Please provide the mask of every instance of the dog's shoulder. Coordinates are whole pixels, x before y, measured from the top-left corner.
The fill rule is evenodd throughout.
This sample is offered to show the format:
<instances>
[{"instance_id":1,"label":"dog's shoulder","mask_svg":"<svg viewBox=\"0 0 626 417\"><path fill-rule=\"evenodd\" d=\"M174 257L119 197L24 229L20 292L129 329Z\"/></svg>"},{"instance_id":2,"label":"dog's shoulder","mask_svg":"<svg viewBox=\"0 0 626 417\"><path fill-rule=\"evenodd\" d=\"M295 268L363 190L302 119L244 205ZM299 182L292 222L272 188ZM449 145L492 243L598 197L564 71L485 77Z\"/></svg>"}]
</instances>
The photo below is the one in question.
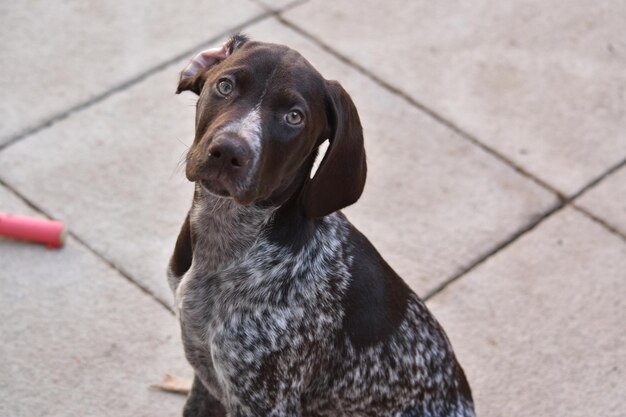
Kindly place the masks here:
<instances>
[{"instance_id":1,"label":"dog's shoulder","mask_svg":"<svg viewBox=\"0 0 626 417\"><path fill-rule=\"evenodd\" d=\"M292 208L284 208L277 213L278 217L272 225L269 237L273 243L289 248L295 253L307 248L311 252L317 253L321 248L338 247L342 248L341 253L334 252L333 264L343 264L347 269L345 287L342 291L343 295L339 300L343 313L342 333L348 335L353 345L358 348L364 348L373 345L391 335L406 316L407 305L412 292L407 285L386 262L366 237L338 211L317 221L307 219ZM323 265L317 265L321 272Z\"/></svg>"},{"instance_id":2,"label":"dog's shoulder","mask_svg":"<svg viewBox=\"0 0 626 417\"><path fill-rule=\"evenodd\" d=\"M375 344L383 340L392 334L406 316L407 305L412 292L408 286L386 262L370 242L356 227L349 223L347 238L348 252L351 256L350 271L350 281L343 302L345 313L343 323L344 329L355 347L364 348Z\"/></svg>"}]
</instances>

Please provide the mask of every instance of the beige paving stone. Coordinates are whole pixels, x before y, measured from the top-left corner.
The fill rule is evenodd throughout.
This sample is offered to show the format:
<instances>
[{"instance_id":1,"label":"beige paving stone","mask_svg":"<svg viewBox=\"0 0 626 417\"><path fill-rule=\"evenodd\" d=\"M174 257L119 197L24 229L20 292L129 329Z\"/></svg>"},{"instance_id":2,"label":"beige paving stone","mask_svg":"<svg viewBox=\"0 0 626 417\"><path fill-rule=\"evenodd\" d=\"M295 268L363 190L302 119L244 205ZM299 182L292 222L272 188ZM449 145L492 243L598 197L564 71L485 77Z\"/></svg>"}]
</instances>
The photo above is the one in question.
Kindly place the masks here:
<instances>
[{"instance_id":1,"label":"beige paving stone","mask_svg":"<svg viewBox=\"0 0 626 417\"><path fill-rule=\"evenodd\" d=\"M308 57L329 77L341 80L354 96L365 126L370 174L363 199L348 211L349 217L362 229L394 267L422 295L464 268L554 205L556 198L500 162L411 107L276 21L269 21L246 29L256 39L289 43ZM192 139L194 97L190 95L174 96L172 92L182 62L139 84L0 153L0 177L54 215L67 221L71 229L89 244L168 303L173 300L163 274L178 231L191 200L191 189L177 163Z\"/></svg>"},{"instance_id":2,"label":"beige paving stone","mask_svg":"<svg viewBox=\"0 0 626 417\"><path fill-rule=\"evenodd\" d=\"M626 236L626 167L622 167L582 195L575 203L605 221Z\"/></svg>"},{"instance_id":3,"label":"beige paving stone","mask_svg":"<svg viewBox=\"0 0 626 417\"><path fill-rule=\"evenodd\" d=\"M563 417L593 416L614 417L623 416L626 408L626 333L624 327L626 280L626 245L623 240L575 210L568 208L554 215L529 233L460 279L427 303L445 328L465 369L474 393L478 415L485 417L514 416L521 417L540 416Z\"/></svg>"},{"instance_id":4,"label":"beige paving stone","mask_svg":"<svg viewBox=\"0 0 626 417\"><path fill-rule=\"evenodd\" d=\"M50 214L62 220L94 249L146 286L168 303L173 299L166 282L165 269L179 229L191 201L192 188L179 164L193 138L194 99L174 95L179 67L184 66L182 61L179 66L170 68L128 90L115 95L103 102L61 122L0 152L0 175Z\"/></svg>"},{"instance_id":5,"label":"beige paving stone","mask_svg":"<svg viewBox=\"0 0 626 417\"><path fill-rule=\"evenodd\" d=\"M573 194L626 156L626 32L623 17L626 13L626 2L614 0L553 2L537 0L451 2L390 0L383 3L374 0L354 1L320 1L304 4L286 14L286 18L395 87L403 91L566 194Z\"/></svg>"},{"instance_id":6,"label":"beige paving stone","mask_svg":"<svg viewBox=\"0 0 626 417\"><path fill-rule=\"evenodd\" d=\"M301 4L305 3L310 0L257 0L259 4L263 5L269 9L274 10L278 10L282 9L286 7L292 7Z\"/></svg>"},{"instance_id":7,"label":"beige paving stone","mask_svg":"<svg viewBox=\"0 0 626 417\"><path fill-rule=\"evenodd\" d=\"M67 0L53 2L39 0L26 2L1 2L0 7L0 42L2 49L0 56L0 144L55 115L94 97L145 71L262 13L263 9L250 0L217 0L209 2L195 0L155 3L147 0L128 2L87 2Z\"/></svg>"},{"instance_id":8,"label":"beige paving stone","mask_svg":"<svg viewBox=\"0 0 626 417\"><path fill-rule=\"evenodd\" d=\"M0 238L0 333L2 341L0 345L0 415L7 416L165 416L180 415L185 398L152 390L149 385L159 382L166 371L190 378L191 373L184 359L176 319L165 309L72 239L60 250L49 250L42 246ZM30 215L35 214L4 188L0 187L0 210Z\"/></svg>"}]
</instances>

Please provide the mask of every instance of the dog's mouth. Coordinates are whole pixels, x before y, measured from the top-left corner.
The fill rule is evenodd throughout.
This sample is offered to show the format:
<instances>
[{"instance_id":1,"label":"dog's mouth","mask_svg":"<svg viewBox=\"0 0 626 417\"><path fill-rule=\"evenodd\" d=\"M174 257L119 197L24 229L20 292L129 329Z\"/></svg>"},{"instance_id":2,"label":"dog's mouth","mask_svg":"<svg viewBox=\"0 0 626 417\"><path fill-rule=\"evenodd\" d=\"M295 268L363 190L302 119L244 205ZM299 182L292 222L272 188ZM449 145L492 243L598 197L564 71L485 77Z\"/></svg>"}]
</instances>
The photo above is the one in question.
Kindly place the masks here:
<instances>
[{"instance_id":1,"label":"dog's mouth","mask_svg":"<svg viewBox=\"0 0 626 417\"><path fill-rule=\"evenodd\" d=\"M239 204L243 205L247 205L252 204L255 200L254 195L247 192L243 193L239 193L234 190L230 190L224 185L219 181L210 180L202 179L197 181L200 185L203 190L214 196L225 198L232 198Z\"/></svg>"},{"instance_id":2,"label":"dog's mouth","mask_svg":"<svg viewBox=\"0 0 626 417\"><path fill-rule=\"evenodd\" d=\"M232 197L230 191L218 181L214 181L203 179L198 181L202 188L206 191L214 195L221 197Z\"/></svg>"}]
</instances>

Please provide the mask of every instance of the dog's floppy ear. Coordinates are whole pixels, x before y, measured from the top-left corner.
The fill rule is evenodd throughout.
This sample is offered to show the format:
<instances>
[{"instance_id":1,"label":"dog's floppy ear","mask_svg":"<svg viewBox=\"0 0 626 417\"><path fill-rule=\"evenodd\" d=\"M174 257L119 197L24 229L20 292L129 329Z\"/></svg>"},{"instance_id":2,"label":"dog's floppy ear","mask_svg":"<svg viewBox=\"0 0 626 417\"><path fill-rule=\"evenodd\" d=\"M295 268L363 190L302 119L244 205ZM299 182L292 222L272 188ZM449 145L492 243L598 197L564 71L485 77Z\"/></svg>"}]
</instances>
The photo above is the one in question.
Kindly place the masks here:
<instances>
[{"instance_id":1,"label":"dog's floppy ear","mask_svg":"<svg viewBox=\"0 0 626 417\"><path fill-rule=\"evenodd\" d=\"M242 34L237 34L233 36L220 47L206 50L201 52L194 57L188 65L181 73L179 82L176 94L189 90L199 95L202 89L205 80L204 76L207 70L225 59L246 42L248 41L248 37Z\"/></svg>"},{"instance_id":2,"label":"dog's floppy ear","mask_svg":"<svg viewBox=\"0 0 626 417\"><path fill-rule=\"evenodd\" d=\"M330 145L315 175L304 187L303 204L306 216L313 218L321 217L352 204L358 200L363 191L367 171L362 128L356 108L351 98L337 81L326 81L327 93L327 115L330 127Z\"/></svg>"}]
</instances>

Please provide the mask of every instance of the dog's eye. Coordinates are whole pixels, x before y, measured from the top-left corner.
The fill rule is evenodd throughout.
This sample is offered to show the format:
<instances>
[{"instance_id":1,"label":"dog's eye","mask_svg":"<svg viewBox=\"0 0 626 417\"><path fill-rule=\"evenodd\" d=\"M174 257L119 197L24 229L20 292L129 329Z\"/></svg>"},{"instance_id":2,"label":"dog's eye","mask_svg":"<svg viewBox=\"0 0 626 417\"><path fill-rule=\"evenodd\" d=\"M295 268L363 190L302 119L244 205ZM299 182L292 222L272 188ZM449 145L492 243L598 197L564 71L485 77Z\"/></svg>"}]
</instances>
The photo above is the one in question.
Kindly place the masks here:
<instances>
[{"instance_id":1,"label":"dog's eye","mask_svg":"<svg viewBox=\"0 0 626 417\"><path fill-rule=\"evenodd\" d=\"M224 96L227 96L231 94L233 90L233 85L231 81L226 79L223 79L219 81L217 85L217 89L220 94Z\"/></svg>"},{"instance_id":2,"label":"dog's eye","mask_svg":"<svg viewBox=\"0 0 626 417\"><path fill-rule=\"evenodd\" d=\"M285 115L285 121L289 124L293 125L297 125L301 124L303 120L303 116L301 112L297 110L293 110L291 111Z\"/></svg>"}]
</instances>

